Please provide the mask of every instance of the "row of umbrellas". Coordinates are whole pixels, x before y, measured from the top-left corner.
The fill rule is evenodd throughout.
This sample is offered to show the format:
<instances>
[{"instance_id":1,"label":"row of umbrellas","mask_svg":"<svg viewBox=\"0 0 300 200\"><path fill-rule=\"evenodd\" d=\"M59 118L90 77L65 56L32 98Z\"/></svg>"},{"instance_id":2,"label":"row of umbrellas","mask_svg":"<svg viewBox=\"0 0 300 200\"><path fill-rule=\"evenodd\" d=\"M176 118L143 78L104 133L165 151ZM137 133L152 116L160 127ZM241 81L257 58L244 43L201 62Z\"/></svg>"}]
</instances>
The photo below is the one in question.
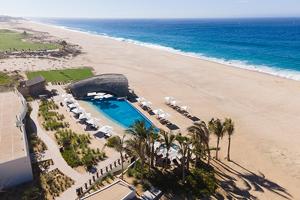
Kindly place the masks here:
<instances>
[{"instance_id":1,"label":"row of umbrellas","mask_svg":"<svg viewBox=\"0 0 300 200\"><path fill-rule=\"evenodd\" d=\"M187 111L188 110L188 106L184 105L182 106L180 105L178 100L177 100L173 97L165 97L164 100L165 98L165 103L168 105L175 107L177 107L181 110L183 111Z\"/></svg>"},{"instance_id":2,"label":"row of umbrellas","mask_svg":"<svg viewBox=\"0 0 300 200\"><path fill-rule=\"evenodd\" d=\"M85 121L85 123L92 126L96 128L98 128L100 124L99 121L101 120L94 118L92 118L90 113L86 112L83 108L80 107L78 103L73 97L71 94L63 94L62 97L63 98L65 103L70 110L70 112L74 113L74 114L78 115L78 119L81 120ZM109 137L112 136L113 130L114 129L110 126L106 125L102 126L101 127L98 131L102 132L107 136ZM95 93L95 95L100 95L99 93ZM103 93L104 95L106 94L104 93Z\"/></svg>"},{"instance_id":3,"label":"row of umbrellas","mask_svg":"<svg viewBox=\"0 0 300 200\"><path fill-rule=\"evenodd\" d=\"M167 113L161 109L155 109L154 111L153 109L153 113L157 116L158 119L163 119L165 120L170 117L170 114ZM151 102L146 100L145 98L141 97L137 98L136 97L137 103L138 101L140 105L144 107L148 107L148 108L152 109L151 106L152 108L152 104Z\"/></svg>"},{"instance_id":4,"label":"row of umbrellas","mask_svg":"<svg viewBox=\"0 0 300 200\"><path fill-rule=\"evenodd\" d=\"M141 106L150 108L151 110L152 102L146 100L145 98L141 97L140 98L136 98L136 99L139 103Z\"/></svg>"},{"instance_id":5,"label":"row of umbrellas","mask_svg":"<svg viewBox=\"0 0 300 200\"><path fill-rule=\"evenodd\" d=\"M95 92L89 92L91 93L87 93L88 98L89 97L93 97L95 99L105 99L113 97L113 95L100 92L99 93Z\"/></svg>"},{"instance_id":6,"label":"row of umbrellas","mask_svg":"<svg viewBox=\"0 0 300 200\"><path fill-rule=\"evenodd\" d=\"M78 103L73 97L71 94L64 94L63 93L62 98L64 98L64 102L70 110L70 112L74 113L74 114L78 115L78 119L80 120L84 120L85 122L86 123L96 128L98 127L99 120L91 117L91 114L86 112L83 108L80 107Z\"/></svg>"}]
</instances>

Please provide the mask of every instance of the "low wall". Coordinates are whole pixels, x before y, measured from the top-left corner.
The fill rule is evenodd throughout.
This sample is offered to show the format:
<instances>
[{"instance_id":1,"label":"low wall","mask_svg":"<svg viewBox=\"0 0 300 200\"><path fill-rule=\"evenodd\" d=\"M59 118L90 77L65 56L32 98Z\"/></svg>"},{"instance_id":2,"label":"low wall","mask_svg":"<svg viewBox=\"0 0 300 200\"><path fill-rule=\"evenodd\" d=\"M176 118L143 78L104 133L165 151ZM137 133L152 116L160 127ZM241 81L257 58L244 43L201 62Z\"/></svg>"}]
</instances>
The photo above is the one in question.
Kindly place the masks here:
<instances>
[{"instance_id":1,"label":"low wall","mask_svg":"<svg viewBox=\"0 0 300 200\"><path fill-rule=\"evenodd\" d=\"M121 160L122 159L118 159L111 164L99 170L93 175L89 181L85 183L82 187L76 189L77 195L79 198L84 194L89 191L96 182L99 181L105 177L109 174L114 174L114 173L119 171L122 169ZM131 159L128 157L130 156L125 155L123 166L125 170L131 163Z\"/></svg>"}]
</instances>

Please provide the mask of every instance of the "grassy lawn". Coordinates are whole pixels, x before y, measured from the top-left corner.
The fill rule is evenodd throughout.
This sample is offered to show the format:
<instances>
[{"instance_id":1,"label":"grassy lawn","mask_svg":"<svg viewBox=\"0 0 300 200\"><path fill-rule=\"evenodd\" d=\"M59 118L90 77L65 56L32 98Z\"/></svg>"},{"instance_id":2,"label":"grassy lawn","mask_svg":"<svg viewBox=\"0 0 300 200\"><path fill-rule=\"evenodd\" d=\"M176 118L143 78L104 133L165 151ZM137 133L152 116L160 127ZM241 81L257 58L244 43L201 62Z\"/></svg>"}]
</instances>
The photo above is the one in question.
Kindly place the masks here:
<instances>
[{"instance_id":1,"label":"grassy lawn","mask_svg":"<svg viewBox=\"0 0 300 200\"><path fill-rule=\"evenodd\" d=\"M13 81L11 79L7 74L0 71L0 85L7 85L11 83Z\"/></svg>"},{"instance_id":2,"label":"grassy lawn","mask_svg":"<svg viewBox=\"0 0 300 200\"><path fill-rule=\"evenodd\" d=\"M26 50L24 51L32 50L30 51L39 50L50 50L59 48L59 45L47 43L34 42L26 41L25 39L30 35L26 35L22 33L15 32L8 30L3 29L1 30L0 31L0 52L9 51L16 51Z\"/></svg>"},{"instance_id":3,"label":"grassy lawn","mask_svg":"<svg viewBox=\"0 0 300 200\"><path fill-rule=\"evenodd\" d=\"M40 75L44 77L48 82L65 82L76 81L84 79L93 76L93 73L91 69L89 68L78 68L74 69L70 69L58 70L42 71L38 71L28 72L26 74L28 79L31 79L35 77Z\"/></svg>"}]
</instances>

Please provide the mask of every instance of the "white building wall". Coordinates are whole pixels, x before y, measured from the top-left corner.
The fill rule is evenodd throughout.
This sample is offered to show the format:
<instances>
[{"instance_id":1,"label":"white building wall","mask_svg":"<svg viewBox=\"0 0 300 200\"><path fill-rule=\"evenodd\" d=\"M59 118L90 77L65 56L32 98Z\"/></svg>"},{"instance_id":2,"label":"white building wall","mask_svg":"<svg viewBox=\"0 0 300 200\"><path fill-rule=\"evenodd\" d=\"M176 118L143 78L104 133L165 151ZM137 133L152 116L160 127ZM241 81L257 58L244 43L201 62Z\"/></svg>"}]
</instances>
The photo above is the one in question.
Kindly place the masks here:
<instances>
[{"instance_id":1,"label":"white building wall","mask_svg":"<svg viewBox=\"0 0 300 200\"><path fill-rule=\"evenodd\" d=\"M6 162L0 164L0 188L5 188L17 185L32 180L33 177L32 172L30 157L26 156L24 157Z\"/></svg>"}]
</instances>

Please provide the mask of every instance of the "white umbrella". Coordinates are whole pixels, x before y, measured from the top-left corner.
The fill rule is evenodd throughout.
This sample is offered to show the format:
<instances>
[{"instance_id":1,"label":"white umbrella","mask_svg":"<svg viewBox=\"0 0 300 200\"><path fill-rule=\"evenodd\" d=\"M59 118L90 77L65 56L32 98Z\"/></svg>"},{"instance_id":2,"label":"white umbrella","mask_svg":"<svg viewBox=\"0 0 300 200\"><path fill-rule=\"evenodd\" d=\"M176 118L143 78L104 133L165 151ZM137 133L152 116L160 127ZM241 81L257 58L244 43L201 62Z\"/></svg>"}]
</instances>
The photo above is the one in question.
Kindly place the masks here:
<instances>
[{"instance_id":1,"label":"white umbrella","mask_svg":"<svg viewBox=\"0 0 300 200\"><path fill-rule=\"evenodd\" d=\"M98 130L103 133L107 136L111 136L113 131L113 127L107 125L103 126Z\"/></svg>"},{"instance_id":2,"label":"white umbrella","mask_svg":"<svg viewBox=\"0 0 300 200\"><path fill-rule=\"evenodd\" d=\"M110 94L109 94L107 94L102 97L106 98L110 98L114 96Z\"/></svg>"},{"instance_id":3,"label":"white umbrella","mask_svg":"<svg viewBox=\"0 0 300 200\"><path fill-rule=\"evenodd\" d=\"M103 99L105 97L102 95L98 95L93 98L95 99Z\"/></svg>"},{"instance_id":4,"label":"white umbrella","mask_svg":"<svg viewBox=\"0 0 300 200\"><path fill-rule=\"evenodd\" d=\"M181 106L180 109L184 111L187 111L188 107L189 106Z\"/></svg>"},{"instance_id":5,"label":"white umbrella","mask_svg":"<svg viewBox=\"0 0 300 200\"><path fill-rule=\"evenodd\" d=\"M90 113L84 113L84 112L79 115L79 120L88 119L92 116L91 115Z\"/></svg>"},{"instance_id":6,"label":"white umbrella","mask_svg":"<svg viewBox=\"0 0 300 200\"><path fill-rule=\"evenodd\" d=\"M153 110L153 113L157 115L163 114L165 112L161 109L155 109L157 110Z\"/></svg>"},{"instance_id":7,"label":"white umbrella","mask_svg":"<svg viewBox=\"0 0 300 200\"><path fill-rule=\"evenodd\" d=\"M142 107L143 106L149 107L153 104L149 101L143 101L145 102L141 102Z\"/></svg>"},{"instance_id":8,"label":"white umbrella","mask_svg":"<svg viewBox=\"0 0 300 200\"><path fill-rule=\"evenodd\" d=\"M72 112L75 114L79 114L84 112L84 110L83 109L79 107L80 108L76 108L71 111Z\"/></svg>"},{"instance_id":9,"label":"white umbrella","mask_svg":"<svg viewBox=\"0 0 300 200\"><path fill-rule=\"evenodd\" d=\"M177 105L177 101L176 100L172 100L170 103L171 105L176 106Z\"/></svg>"},{"instance_id":10,"label":"white umbrella","mask_svg":"<svg viewBox=\"0 0 300 200\"><path fill-rule=\"evenodd\" d=\"M94 119L96 118L93 118L89 119L85 122L93 126L97 127L98 126L97 123L98 125L98 120Z\"/></svg>"},{"instance_id":11,"label":"white umbrella","mask_svg":"<svg viewBox=\"0 0 300 200\"><path fill-rule=\"evenodd\" d=\"M136 100L140 103L145 100L143 97L139 97L141 98L136 98Z\"/></svg>"},{"instance_id":12,"label":"white umbrella","mask_svg":"<svg viewBox=\"0 0 300 200\"><path fill-rule=\"evenodd\" d=\"M76 107L79 106L74 103L70 104L68 104L68 106L70 109L74 108L78 108Z\"/></svg>"},{"instance_id":13,"label":"white umbrella","mask_svg":"<svg viewBox=\"0 0 300 200\"><path fill-rule=\"evenodd\" d=\"M167 103L171 103L169 102L175 99L172 97L165 97L166 104Z\"/></svg>"},{"instance_id":14,"label":"white umbrella","mask_svg":"<svg viewBox=\"0 0 300 200\"><path fill-rule=\"evenodd\" d=\"M74 103L76 100L72 97L68 97L64 99L64 102L67 103Z\"/></svg>"},{"instance_id":15,"label":"white umbrella","mask_svg":"<svg viewBox=\"0 0 300 200\"><path fill-rule=\"evenodd\" d=\"M168 118L169 116L170 118L170 114L166 113L161 113L163 114L159 114L158 117L164 119Z\"/></svg>"},{"instance_id":16,"label":"white umbrella","mask_svg":"<svg viewBox=\"0 0 300 200\"><path fill-rule=\"evenodd\" d=\"M107 93L98 92L100 93L96 93L96 95L101 96L103 96Z\"/></svg>"},{"instance_id":17,"label":"white umbrella","mask_svg":"<svg viewBox=\"0 0 300 200\"><path fill-rule=\"evenodd\" d=\"M89 97L92 96L96 96L98 94L95 92L89 92L91 93L87 93L88 98Z\"/></svg>"}]
</instances>

